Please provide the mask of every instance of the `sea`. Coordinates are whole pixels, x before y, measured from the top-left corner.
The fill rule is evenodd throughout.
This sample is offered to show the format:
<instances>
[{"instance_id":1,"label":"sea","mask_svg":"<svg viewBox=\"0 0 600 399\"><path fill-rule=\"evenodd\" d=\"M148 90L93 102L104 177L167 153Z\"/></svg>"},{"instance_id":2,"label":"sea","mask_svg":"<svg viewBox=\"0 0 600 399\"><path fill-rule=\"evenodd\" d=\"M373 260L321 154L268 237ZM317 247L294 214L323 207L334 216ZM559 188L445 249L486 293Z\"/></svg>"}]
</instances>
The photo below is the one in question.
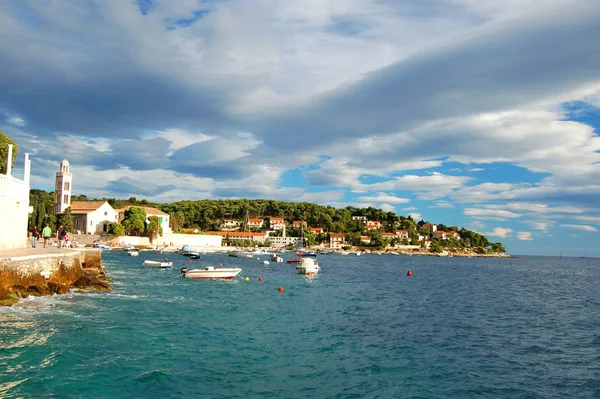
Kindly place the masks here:
<instances>
[{"instance_id":1,"label":"sea","mask_svg":"<svg viewBox=\"0 0 600 399\"><path fill-rule=\"evenodd\" d=\"M103 252L104 269L114 281L112 292L30 297L9 308L0 308L0 398L584 398L600 398L600 258L519 257L513 258L450 258L367 254L342 256L334 254L318 256L322 272L312 276L298 275L293 264L279 263L262 264L265 259L239 259L220 254L207 254L190 264L186 258L173 254L167 255L175 264L170 271L142 266L144 259L162 260L166 255L142 251L140 257L129 257L122 251ZM244 270L233 281L184 279L179 272L182 267L219 266L238 266Z\"/></svg>"}]
</instances>

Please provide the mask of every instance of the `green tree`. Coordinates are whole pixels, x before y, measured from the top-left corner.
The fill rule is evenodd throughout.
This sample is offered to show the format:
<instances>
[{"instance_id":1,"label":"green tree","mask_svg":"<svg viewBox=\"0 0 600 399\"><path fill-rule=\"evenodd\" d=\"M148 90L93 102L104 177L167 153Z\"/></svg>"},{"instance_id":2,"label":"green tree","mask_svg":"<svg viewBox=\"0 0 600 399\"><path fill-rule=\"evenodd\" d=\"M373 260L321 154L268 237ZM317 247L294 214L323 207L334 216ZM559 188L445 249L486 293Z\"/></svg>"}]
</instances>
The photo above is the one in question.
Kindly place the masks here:
<instances>
[{"instance_id":1,"label":"green tree","mask_svg":"<svg viewBox=\"0 0 600 399\"><path fill-rule=\"evenodd\" d=\"M498 242L497 243L493 243L491 244L491 248L492 252L499 253L505 253L506 251L506 250L502 243Z\"/></svg>"},{"instance_id":2,"label":"green tree","mask_svg":"<svg viewBox=\"0 0 600 399\"><path fill-rule=\"evenodd\" d=\"M124 236L125 234L125 230L124 226L118 223L114 222L110 224L108 228L108 234L112 236Z\"/></svg>"},{"instance_id":3,"label":"green tree","mask_svg":"<svg viewBox=\"0 0 600 399\"><path fill-rule=\"evenodd\" d=\"M151 244L155 238L159 235L162 236L163 232L163 230L160 222L160 218L156 216L150 216L148 219L149 223L147 225L145 229L145 235L149 237Z\"/></svg>"},{"instance_id":4,"label":"green tree","mask_svg":"<svg viewBox=\"0 0 600 399\"><path fill-rule=\"evenodd\" d=\"M145 231L145 227L146 214L144 208L132 207L124 212L124 218L121 224L124 226L126 234L140 236Z\"/></svg>"},{"instance_id":5,"label":"green tree","mask_svg":"<svg viewBox=\"0 0 600 399\"><path fill-rule=\"evenodd\" d=\"M11 144L13 145L12 156L12 161L11 165L14 166L18 152L19 151L18 146L14 140L8 136L0 129L0 174L5 174L7 169L8 145Z\"/></svg>"},{"instance_id":6,"label":"green tree","mask_svg":"<svg viewBox=\"0 0 600 399\"><path fill-rule=\"evenodd\" d=\"M71 208L69 207L62 213L57 215L56 218L56 224L59 225L63 225L67 232L71 233L75 233L73 218L71 212Z\"/></svg>"},{"instance_id":7,"label":"green tree","mask_svg":"<svg viewBox=\"0 0 600 399\"><path fill-rule=\"evenodd\" d=\"M441 242L436 241L432 241L430 245L430 250L434 252L439 253L443 252L443 248L440 243Z\"/></svg>"}]
</instances>

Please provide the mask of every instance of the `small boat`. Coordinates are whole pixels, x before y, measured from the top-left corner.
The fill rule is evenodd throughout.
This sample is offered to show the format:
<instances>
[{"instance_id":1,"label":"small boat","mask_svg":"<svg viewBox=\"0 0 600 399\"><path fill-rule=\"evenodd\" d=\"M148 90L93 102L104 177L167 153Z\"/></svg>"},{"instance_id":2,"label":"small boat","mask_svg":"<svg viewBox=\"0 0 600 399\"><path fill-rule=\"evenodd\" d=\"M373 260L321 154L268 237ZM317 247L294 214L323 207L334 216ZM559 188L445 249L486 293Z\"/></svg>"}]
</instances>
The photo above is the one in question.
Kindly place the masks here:
<instances>
[{"instance_id":1,"label":"small boat","mask_svg":"<svg viewBox=\"0 0 600 399\"><path fill-rule=\"evenodd\" d=\"M144 266L153 267L159 267L163 269L171 268L173 264L173 263L166 259L163 261L158 261L146 260L143 262Z\"/></svg>"},{"instance_id":2,"label":"small boat","mask_svg":"<svg viewBox=\"0 0 600 399\"><path fill-rule=\"evenodd\" d=\"M216 278L221 279L232 279L239 274L243 270L240 268L216 268L213 266L209 266L203 269L192 269L182 268L181 273L185 278L206 279L212 279Z\"/></svg>"},{"instance_id":3,"label":"small boat","mask_svg":"<svg viewBox=\"0 0 600 399\"><path fill-rule=\"evenodd\" d=\"M309 252L300 252L296 253L296 256L301 257L316 257L317 255L317 253Z\"/></svg>"},{"instance_id":4,"label":"small boat","mask_svg":"<svg viewBox=\"0 0 600 399\"><path fill-rule=\"evenodd\" d=\"M309 275L318 273L321 269L318 264L317 260L311 257L303 257L300 262L296 267L296 270L301 274Z\"/></svg>"},{"instance_id":5,"label":"small boat","mask_svg":"<svg viewBox=\"0 0 600 399\"><path fill-rule=\"evenodd\" d=\"M195 260L201 259L201 256L199 255L190 255L189 258Z\"/></svg>"},{"instance_id":6,"label":"small boat","mask_svg":"<svg viewBox=\"0 0 600 399\"><path fill-rule=\"evenodd\" d=\"M247 259L251 259L253 258L253 254L249 252L237 251L230 251L228 254L229 256L234 257L242 258Z\"/></svg>"},{"instance_id":7,"label":"small boat","mask_svg":"<svg viewBox=\"0 0 600 399\"><path fill-rule=\"evenodd\" d=\"M186 245L184 245L179 252L179 256L180 255L188 257L197 256L199 257L200 256L199 252L195 250L191 247Z\"/></svg>"},{"instance_id":8,"label":"small boat","mask_svg":"<svg viewBox=\"0 0 600 399\"><path fill-rule=\"evenodd\" d=\"M287 261L286 262L286 263L291 264L297 264L301 262L301 259L299 258L294 258L296 259L291 259Z\"/></svg>"},{"instance_id":9,"label":"small boat","mask_svg":"<svg viewBox=\"0 0 600 399\"><path fill-rule=\"evenodd\" d=\"M276 254L272 254L270 258L272 262L281 263L283 262L283 258L280 256Z\"/></svg>"},{"instance_id":10,"label":"small boat","mask_svg":"<svg viewBox=\"0 0 600 399\"><path fill-rule=\"evenodd\" d=\"M130 256L139 256L139 251L136 249L131 250L127 251L127 254Z\"/></svg>"}]
</instances>

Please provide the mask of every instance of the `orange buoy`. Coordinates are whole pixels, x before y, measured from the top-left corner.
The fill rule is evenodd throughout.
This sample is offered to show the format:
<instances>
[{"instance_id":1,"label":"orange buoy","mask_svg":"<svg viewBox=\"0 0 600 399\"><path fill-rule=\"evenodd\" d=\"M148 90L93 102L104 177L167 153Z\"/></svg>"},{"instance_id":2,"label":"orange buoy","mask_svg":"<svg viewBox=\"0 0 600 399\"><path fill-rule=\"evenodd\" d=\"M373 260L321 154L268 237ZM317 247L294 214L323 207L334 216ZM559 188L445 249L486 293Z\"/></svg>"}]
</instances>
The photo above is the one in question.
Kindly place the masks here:
<instances>
[{"instance_id":1,"label":"orange buoy","mask_svg":"<svg viewBox=\"0 0 600 399\"><path fill-rule=\"evenodd\" d=\"M407 276L412 276L412 274L413 274L411 270L409 269L407 272Z\"/></svg>"},{"instance_id":2,"label":"orange buoy","mask_svg":"<svg viewBox=\"0 0 600 399\"><path fill-rule=\"evenodd\" d=\"M278 290L280 292L284 292L284 290L283 286L280 286Z\"/></svg>"},{"instance_id":3,"label":"orange buoy","mask_svg":"<svg viewBox=\"0 0 600 399\"><path fill-rule=\"evenodd\" d=\"M258 280L261 281L264 279L261 277L259 277Z\"/></svg>"},{"instance_id":4,"label":"orange buoy","mask_svg":"<svg viewBox=\"0 0 600 399\"><path fill-rule=\"evenodd\" d=\"M190 259L189 258L188 263L192 263L192 260Z\"/></svg>"},{"instance_id":5,"label":"orange buoy","mask_svg":"<svg viewBox=\"0 0 600 399\"><path fill-rule=\"evenodd\" d=\"M222 263L219 263L219 266L223 266Z\"/></svg>"},{"instance_id":6,"label":"orange buoy","mask_svg":"<svg viewBox=\"0 0 600 399\"><path fill-rule=\"evenodd\" d=\"M312 274L312 273L308 271L307 273L306 271L306 275L309 276Z\"/></svg>"}]
</instances>

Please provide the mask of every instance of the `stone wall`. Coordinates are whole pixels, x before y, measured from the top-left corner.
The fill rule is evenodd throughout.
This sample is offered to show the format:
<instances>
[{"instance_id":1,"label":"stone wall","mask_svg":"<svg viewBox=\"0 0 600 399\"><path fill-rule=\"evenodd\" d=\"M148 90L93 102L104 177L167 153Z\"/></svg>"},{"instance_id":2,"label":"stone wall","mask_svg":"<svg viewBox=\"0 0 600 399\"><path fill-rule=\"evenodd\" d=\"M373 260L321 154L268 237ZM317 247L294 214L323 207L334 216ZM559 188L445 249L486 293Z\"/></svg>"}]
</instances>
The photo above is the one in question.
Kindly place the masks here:
<instances>
[{"instance_id":1,"label":"stone wall","mask_svg":"<svg viewBox=\"0 0 600 399\"><path fill-rule=\"evenodd\" d=\"M37 255L21 256L13 258L0 260L0 305L10 305L22 298L31 295L36 296L69 293L71 288L86 288L91 287L104 290L111 290L110 286L100 279L103 274L101 262L101 250L71 250L59 253L49 253Z\"/></svg>"}]
</instances>

